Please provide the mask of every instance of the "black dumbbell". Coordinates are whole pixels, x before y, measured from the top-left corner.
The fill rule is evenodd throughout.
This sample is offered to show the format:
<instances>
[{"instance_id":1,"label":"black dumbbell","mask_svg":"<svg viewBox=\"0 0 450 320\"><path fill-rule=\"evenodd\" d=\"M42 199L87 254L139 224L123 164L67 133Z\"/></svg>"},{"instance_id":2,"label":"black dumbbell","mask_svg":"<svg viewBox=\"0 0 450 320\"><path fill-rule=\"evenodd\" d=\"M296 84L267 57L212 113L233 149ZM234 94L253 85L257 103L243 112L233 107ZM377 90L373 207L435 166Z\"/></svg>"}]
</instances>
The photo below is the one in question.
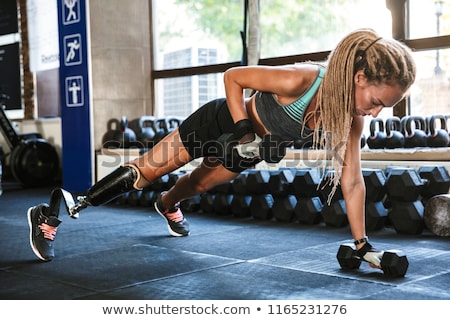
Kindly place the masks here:
<instances>
[{"instance_id":1,"label":"black dumbbell","mask_svg":"<svg viewBox=\"0 0 450 320\"><path fill-rule=\"evenodd\" d=\"M292 183L294 179L295 172L296 168L280 168L277 172L277 174L271 174L268 183L268 190L274 197L279 196L284 196L288 195L292 193Z\"/></svg>"},{"instance_id":2,"label":"black dumbbell","mask_svg":"<svg viewBox=\"0 0 450 320\"><path fill-rule=\"evenodd\" d=\"M213 205L214 211L217 215L224 216L230 215L232 214L231 209L231 203L233 199L233 194L223 193L220 192L215 194L215 196L213 200Z\"/></svg>"},{"instance_id":3,"label":"black dumbbell","mask_svg":"<svg viewBox=\"0 0 450 320\"><path fill-rule=\"evenodd\" d=\"M405 254L398 250L387 250L386 252L385 250L381 259L381 268L385 275L391 277L403 277L406 273L409 266L408 260ZM356 251L353 244L342 244L339 248L337 255L337 259L342 269L351 270L357 269L360 267L362 260L356 255Z\"/></svg>"},{"instance_id":4,"label":"black dumbbell","mask_svg":"<svg viewBox=\"0 0 450 320\"><path fill-rule=\"evenodd\" d=\"M201 197L200 195L196 195L194 196L181 201L180 203L180 207L183 212L196 212L200 210L200 203Z\"/></svg>"},{"instance_id":5,"label":"black dumbbell","mask_svg":"<svg viewBox=\"0 0 450 320\"><path fill-rule=\"evenodd\" d=\"M234 194L230 203L230 209L233 216L240 218L248 217L251 216L250 209L250 204L252 197L252 196L241 194Z\"/></svg>"},{"instance_id":6,"label":"black dumbbell","mask_svg":"<svg viewBox=\"0 0 450 320\"><path fill-rule=\"evenodd\" d=\"M338 228L348 226L348 220L346 206L343 198L332 202L328 205L326 202L322 209L322 214L323 220L327 226L336 227Z\"/></svg>"},{"instance_id":7,"label":"black dumbbell","mask_svg":"<svg viewBox=\"0 0 450 320\"><path fill-rule=\"evenodd\" d=\"M210 192L205 192L201 194L200 195L199 209L204 213L213 213L214 211L214 202L215 194Z\"/></svg>"},{"instance_id":8,"label":"black dumbbell","mask_svg":"<svg viewBox=\"0 0 450 320\"><path fill-rule=\"evenodd\" d=\"M253 218L260 220L269 220L273 217L272 208L274 200L272 194L257 194L253 195L249 206L250 213Z\"/></svg>"},{"instance_id":9,"label":"black dumbbell","mask_svg":"<svg viewBox=\"0 0 450 320\"><path fill-rule=\"evenodd\" d=\"M247 171L246 184L247 192L254 195L257 194L263 194L267 193L268 189L268 182L270 178L271 174L271 170L259 169L249 169L245 171Z\"/></svg>"},{"instance_id":10,"label":"black dumbbell","mask_svg":"<svg viewBox=\"0 0 450 320\"><path fill-rule=\"evenodd\" d=\"M369 231L381 230L385 227L388 221L388 211L382 201L370 202L366 201L365 206L365 222L366 230Z\"/></svg>"},{"instance_id":11,"label":"black dumbbell","mask_svg":"<svg viewBox=\"0 0 450 320\"><path fill-rule=\"evenodd\" d=\"M366 188L366 201L376 202L378 201L382 201L386 194L386 190L385 186L386 182L386 177L384 171L380 169L363 168L362 173Z\"/></svg>"},{"instance_id":12,"label":"black dumbbell","mask_svg":"<svg viewBox=\"0 0 450 320\"><path fill-rule=\"evenodd\" d=\"M319 197L312 197L310 198L299 198L295 207L294 210L295 215L299 223L303 224L312 225L320 223L322 220L322 215L323 203Z\"/></svg>"},{"instance_id":13,"label":"black dumbbell","mask_svg":"<svg viewBox=\"0 0 450 320\"><path fill-rule=\"evenodd\" d=\"M292 191L297 197L301 197L308 198L315 197L319 195L319 189L318 187L321 181L320 172L318 168L301 168L296 171L293 178L292 185Z\"/></svg>"},{"instance_id":14,"label":"black dumbbell","mask_svg":"<svg viewBox=\"0 0 450 320\"><path fill-rule=\"evenodd\" d=\"M428 199L434 196L441 194L445 194L449 192L450 186L450 177L448 172L445 166L441 166L425 165L427 166L422 166L418 169L418 173L421 178L425 180L425 186L423 189L421 194L424 199Z\"/></svg>"},{"instance_id":15,"label":"black dumbbell","mask_svg":"<svg viewBox=\"0 0 450 320\"><path fill-rule=\"evenodd\" d=\"M274 201L272 206L272 210L273 216L277 221L282 222L292 222L294 218L294 211L297 201L296 197L293 195L288 195L286 196L278 196L274 197Z\"/></svg>"},{"instance_id":16,"label":"black dumbbell","mask_svg":"<svg viewBox=\"0 0 450 320\"><path fill-rule=\"evenodd\" d=\"M412 202L418 200L422 192L422 190L425 185L425 181L423 180L415 169L408 167L390 167L387 169L386 188L386 192L389 197L390 201L395 201Z\"/></svg>"}]
</instances>

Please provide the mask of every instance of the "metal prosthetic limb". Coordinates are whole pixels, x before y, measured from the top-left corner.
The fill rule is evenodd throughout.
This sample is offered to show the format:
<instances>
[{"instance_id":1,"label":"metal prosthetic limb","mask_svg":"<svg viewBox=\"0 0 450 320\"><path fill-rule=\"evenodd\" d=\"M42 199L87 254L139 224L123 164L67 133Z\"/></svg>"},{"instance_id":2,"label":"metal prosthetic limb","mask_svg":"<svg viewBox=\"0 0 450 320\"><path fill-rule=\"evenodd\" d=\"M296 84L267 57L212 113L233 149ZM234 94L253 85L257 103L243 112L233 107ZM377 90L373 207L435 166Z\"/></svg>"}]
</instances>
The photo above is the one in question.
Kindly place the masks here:
<instances>
[{"instance_id":1,"label":"metal prosthetic limb","mask_svg":"<svg viewBox=\"0 0 450 320\"><path fill-rule=\"evenodd\" d=\"M59 210L61 199L63 199L69 216L73 218L78 218L79 212L89 206L98 206L104 204L125 193L132 190L137 189L135 186L140 174L137 168L131 165L126 165L118 168L95 184L89 189L87 190L86 195L77 197L78 202L76 203L70 193L60 188L52 190L52 193L50 205L50 210L57 214Z\"/></svg>"}]
</instances>

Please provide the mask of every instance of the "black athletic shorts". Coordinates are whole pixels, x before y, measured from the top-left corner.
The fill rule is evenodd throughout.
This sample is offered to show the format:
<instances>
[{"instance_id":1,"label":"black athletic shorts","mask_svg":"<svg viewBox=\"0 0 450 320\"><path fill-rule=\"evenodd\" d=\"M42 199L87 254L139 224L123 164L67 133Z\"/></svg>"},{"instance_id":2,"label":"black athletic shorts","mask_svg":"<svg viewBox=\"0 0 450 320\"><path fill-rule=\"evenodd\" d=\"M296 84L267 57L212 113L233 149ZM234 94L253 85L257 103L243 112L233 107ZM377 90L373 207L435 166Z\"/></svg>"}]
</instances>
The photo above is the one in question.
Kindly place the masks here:
<instances>
[{"instance_id":1,"label":"black athletic shorts","mask_svg":"<svg viewBox=\"0 0 450 320\"><path fill-rule=\"evenodd\" d=\"M179 128L180 135L183 143L188 152L194 159L209 156L217 157L224 167L233 172L238 173L253 167L262 160L244 160L238 157L225 157L222 146L216 140L224 133L234 133L234 122L229 111L225 98L220 99L212 100L201 107L183 121Z\"/></svg>"}]
</instances>

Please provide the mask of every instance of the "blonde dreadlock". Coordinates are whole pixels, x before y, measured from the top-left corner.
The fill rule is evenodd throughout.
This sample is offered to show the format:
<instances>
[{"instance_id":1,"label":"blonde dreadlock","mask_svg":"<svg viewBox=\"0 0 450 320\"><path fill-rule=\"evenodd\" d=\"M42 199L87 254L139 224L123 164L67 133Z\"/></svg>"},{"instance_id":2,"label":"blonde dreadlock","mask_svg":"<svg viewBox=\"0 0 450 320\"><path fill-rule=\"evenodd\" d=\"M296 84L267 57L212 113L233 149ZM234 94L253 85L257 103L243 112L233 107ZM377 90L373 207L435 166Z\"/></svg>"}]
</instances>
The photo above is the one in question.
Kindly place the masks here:
<instances>
[{"instance_id":1,"label":"blonde dreadlock","mask_svg":"<svg viewBox=\"0 0 450 320\"><path fill-rule=\"evenodd\" d=\"M372 29L360 29L351 33L341 40L329 57L327 65L327 70L318 93L318 112L317 125L314 134L314 144L315 148L325 149L324 157L330 150L332 155L331 168L333 172L330 182L333 186L328 200L330 201L339 183L342 171L348 137L352 123L355 106L355 95L354 76L358 70L362 70L370 83L377 84L398 85L406 92L414 81L416 72L415 65L410 51L407 47L396 40L381 38ZM327 159L323 159L324 167Z\"/></svg>"}]
</instances>

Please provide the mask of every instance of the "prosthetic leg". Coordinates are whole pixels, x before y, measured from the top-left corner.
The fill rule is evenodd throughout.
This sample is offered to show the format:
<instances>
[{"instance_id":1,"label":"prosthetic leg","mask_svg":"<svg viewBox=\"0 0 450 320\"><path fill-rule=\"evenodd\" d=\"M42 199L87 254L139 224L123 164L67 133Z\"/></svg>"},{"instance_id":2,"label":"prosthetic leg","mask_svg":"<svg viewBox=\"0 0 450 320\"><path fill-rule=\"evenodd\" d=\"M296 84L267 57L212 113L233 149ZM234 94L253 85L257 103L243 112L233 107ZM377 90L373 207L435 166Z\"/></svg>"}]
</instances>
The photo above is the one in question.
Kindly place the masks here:
<instances>
[{"instance_id":1,"label":"prosthetic leg","mask_svg":"<svg viewBox=\"0 0 450 320\"><path fill-rule=\"evenodd\" d=\"M69 216L73 218L77 218L79 212L89 206L98 206L104 204L125 193L134 190L140 190L138 183L141 178L140 171L133 165L127 164L118 168L95 184L89 189L87 191L85 196L81 196L77 197L78 203L68 209Z\"/></svg>"},{"instance_id":2,"label":"prosthetic leg","mask_svg":"<svg viewBox=\"0 0 450 320\"><path fill-rule=\"evenodd\" d=\"M29 208L27 214L30 230L30 244L33 251L40 260L47 261L51 261L54 256L54 248L53 244L58 226L62 221L58 219L59 215L60 205L62 200L70 217L74 218L78 218L78 213L83 209L89 206L97 206L108 202L124 193L138 188L138 183L141 176L139 171L134 165L128 164L120 167L94 185L87 191L85 196L79 196L76 204L71 193L61 188L57 188L52 191L49 205L45 203Z\"/></svg>"}]
</instances>

